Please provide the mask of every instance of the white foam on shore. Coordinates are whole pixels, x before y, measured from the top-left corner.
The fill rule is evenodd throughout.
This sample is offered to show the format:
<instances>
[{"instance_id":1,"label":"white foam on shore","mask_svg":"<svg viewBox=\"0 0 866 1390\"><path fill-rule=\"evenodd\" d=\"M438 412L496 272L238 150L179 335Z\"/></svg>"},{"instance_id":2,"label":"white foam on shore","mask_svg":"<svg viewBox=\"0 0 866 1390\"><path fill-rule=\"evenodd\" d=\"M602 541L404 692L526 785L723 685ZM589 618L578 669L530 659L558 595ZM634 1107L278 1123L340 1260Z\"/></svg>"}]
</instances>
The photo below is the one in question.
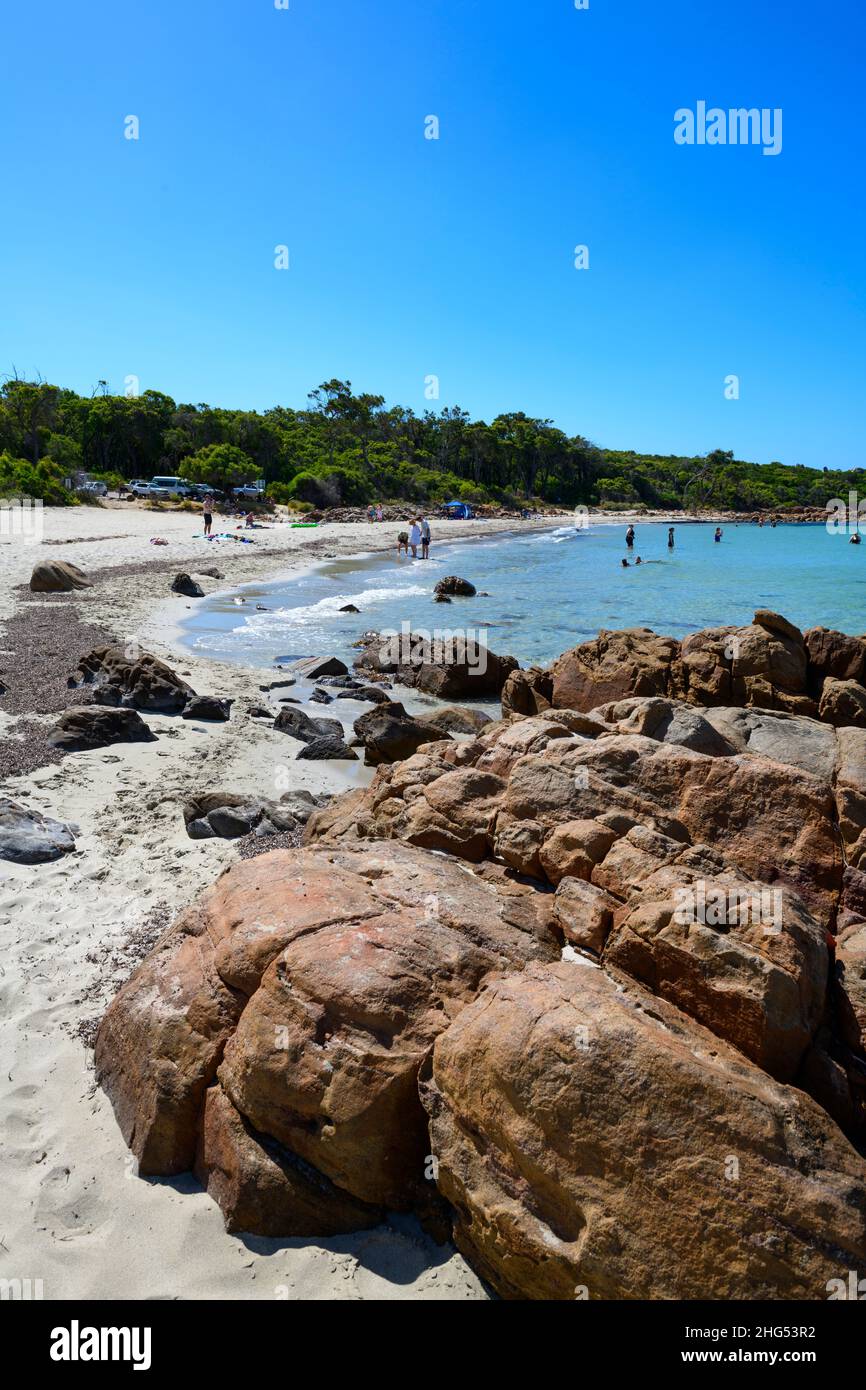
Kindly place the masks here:
<instances>
[{"instance_id":1,"label":"white foam on shore","mask_svg":"<svg viewBox=\"0 0 866 1390\"><path fill-rule=\"evenodd\" d=\"M358 593L345 593L330 595L307 606L278 608L267 612L256 612L245 616L244 624L231 630L236 634L265 638L282 634L288 624L294 627L309 627L338 614L342 608L353 603L361 609L361 616L370 605L386 603L394 600L422 595L428 592L427 586L415 585L399 585L390 587L371 588Z\"/></svg>"}]
</instances>

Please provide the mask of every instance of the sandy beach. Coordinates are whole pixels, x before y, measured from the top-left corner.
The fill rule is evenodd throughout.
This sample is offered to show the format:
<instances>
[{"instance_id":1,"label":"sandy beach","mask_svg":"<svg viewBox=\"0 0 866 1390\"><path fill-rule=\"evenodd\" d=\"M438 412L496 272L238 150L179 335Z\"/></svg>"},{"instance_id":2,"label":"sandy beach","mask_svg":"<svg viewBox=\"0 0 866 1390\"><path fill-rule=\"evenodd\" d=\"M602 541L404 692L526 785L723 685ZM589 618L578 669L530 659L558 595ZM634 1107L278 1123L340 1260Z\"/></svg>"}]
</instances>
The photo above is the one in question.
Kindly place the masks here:
<instances>
[{"instance_id":1,"label":"sandy beach","mask_svg":"<svg viewBox=\"0 0 866 1390\"><path fill-rule=\"evenodd\" d=\"M270 795L281 769L291 768L292 786L333 793L370 775L361 763L293 762L293 744L265 722L249 717L246 706L261 699L262 671L204 661L179 648L175 626L193 600L169 593L172 577L190 571L207 593L297 570L318 561L393 547L397 527L357 523L294 530L287 522L255 533L256 546L192 539L201 524L193 515L111 505L45 510L42 544L0 543L0 616L7 625L0 662L8 690L0 720L4 746L15 755L32 735L53 725L63 697L78 634L97 630L124 644L133 641L171 663L198 692L235 699L229 723L207 723L147 714L157 741L73 753L2 782L2 794L77 827L76 851L50 864L0 864L0 1043L5 1061L0 1086L0 1149L5 1191L0 1218L0 1277L42 1279L45 1298L484 1299L483 1285L451 1247L437 1247L412 1219L398 1217L372 1232L322 1242L253 1240L226 1234L219 1209L189 1176L173 1180L140 1180L105 1096L94 1084L91 1045L95 1025L119 985L173 917L238 857L237 846L228 840L190 841L180 809L191 793L216 787ZM86 571L94 587L72 594L31 595L27 585L34 564L44 560L66 560ZM450 539L553 523L547 518L528 522L462 522L438 526ZM217 568L225 578L202 577L201 568ZM38 673L28 690L24 671ZM344 719L359 712L347 701Z\"/></svg>"}]
</instances>

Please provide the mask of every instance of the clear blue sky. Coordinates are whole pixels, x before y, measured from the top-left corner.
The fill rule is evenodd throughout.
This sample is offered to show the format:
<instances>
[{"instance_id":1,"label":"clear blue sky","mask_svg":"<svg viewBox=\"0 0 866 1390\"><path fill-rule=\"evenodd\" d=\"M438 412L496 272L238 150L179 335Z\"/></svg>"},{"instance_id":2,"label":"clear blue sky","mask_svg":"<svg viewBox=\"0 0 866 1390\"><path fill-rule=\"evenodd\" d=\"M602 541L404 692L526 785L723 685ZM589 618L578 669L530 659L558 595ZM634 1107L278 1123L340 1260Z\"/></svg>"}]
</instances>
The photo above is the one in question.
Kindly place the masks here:
<instances>
[{"instance_id":1,"label":"clear blue sky","mask_svg":"<svg viewBox=\"0 0 866 1390\"><path fill-rule=\"evenodd\" d=\"M586 12L567 0L291 0L288 12L265 0L89 0L82 6L46 0L6 7L0 56L4 207L0 227L0 373L17 369L88 393L102 377L118 392L128 374L181 400L250 408L303 404L311 387L333 375L422 411L425 376L439 375L442 404L460 404L478 418L519 408L606 445L662 453L732 448L739 457L832 466L865 466L864 187L864 6L861 0L657 0L592 0ZM784 109L783 151L773 158L752 147L679 147L673 141L674 111L698 102ZM573 247L590 245L590 271L573 269ZM275 245L290 246L290 270L273 269ZM124 116L140 118L140 140L124 139ZM442 122L439 142L424 140L424 117ZM740 400L723 398L727 374L740 377Z\"/></svg>"}]
</instances>

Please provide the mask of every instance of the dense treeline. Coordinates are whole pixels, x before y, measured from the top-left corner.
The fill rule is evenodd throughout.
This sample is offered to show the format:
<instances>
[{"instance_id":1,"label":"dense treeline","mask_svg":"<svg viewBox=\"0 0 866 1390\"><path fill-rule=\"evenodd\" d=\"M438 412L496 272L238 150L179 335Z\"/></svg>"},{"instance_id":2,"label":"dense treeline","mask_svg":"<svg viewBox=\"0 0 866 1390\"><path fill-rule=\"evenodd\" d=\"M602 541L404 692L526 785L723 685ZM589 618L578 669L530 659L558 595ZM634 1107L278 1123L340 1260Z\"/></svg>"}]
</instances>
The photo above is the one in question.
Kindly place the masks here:
<instances>
[{"instance_id":1,"label":"dense treeline","mask_svg":"<svg viewBox=\"0 0 866 1390\"><path fill-rule=\"evenodd\" d=\"M831 496L845 496L863 480L863 470L842 471L740 461L721 449L700 457L656 456L604 449L521 412L499 415L491 423L475 420L458 406L419 414L400 406L387 407L382 396L352 393L351 383L332 379L310 392L306 409L277 406L262 413L180 403L154 389L135 396L109 395L105 383L89 398L41 381L15 379L0 387L0 495L27 495L51 502L72 501L64 482L85 473L117 485L121 480L173 473L221 488L263 478L275 500L324 506L394 500L434 502L450 499L515 505L530 499L571 507L580 504L676 508L706 506L744 510L824 505Z\"/></svg>"}]
</instances>

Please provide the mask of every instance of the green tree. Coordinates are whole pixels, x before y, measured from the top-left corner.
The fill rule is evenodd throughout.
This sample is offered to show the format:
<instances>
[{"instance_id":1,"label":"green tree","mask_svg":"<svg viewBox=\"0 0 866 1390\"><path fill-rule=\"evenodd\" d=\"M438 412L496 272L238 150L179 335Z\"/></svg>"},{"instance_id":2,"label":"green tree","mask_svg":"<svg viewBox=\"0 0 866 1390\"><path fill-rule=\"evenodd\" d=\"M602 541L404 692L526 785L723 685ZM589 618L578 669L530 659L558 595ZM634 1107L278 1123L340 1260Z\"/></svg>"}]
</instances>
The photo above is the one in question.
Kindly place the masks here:
<instances>
[{"instance_id":1,"label":"green tree","mask_svg":"<svg viewBox=\"0 0 866 1390\"><path fill-rule=\"evenodd\" d=\"M183 459L180 465L180 476L191 482L207 484L221 490L225 490L252 481L255 474L255 466L249 456L236 446L225 444L212 444Z\"/></svg>"}]
</instances>

